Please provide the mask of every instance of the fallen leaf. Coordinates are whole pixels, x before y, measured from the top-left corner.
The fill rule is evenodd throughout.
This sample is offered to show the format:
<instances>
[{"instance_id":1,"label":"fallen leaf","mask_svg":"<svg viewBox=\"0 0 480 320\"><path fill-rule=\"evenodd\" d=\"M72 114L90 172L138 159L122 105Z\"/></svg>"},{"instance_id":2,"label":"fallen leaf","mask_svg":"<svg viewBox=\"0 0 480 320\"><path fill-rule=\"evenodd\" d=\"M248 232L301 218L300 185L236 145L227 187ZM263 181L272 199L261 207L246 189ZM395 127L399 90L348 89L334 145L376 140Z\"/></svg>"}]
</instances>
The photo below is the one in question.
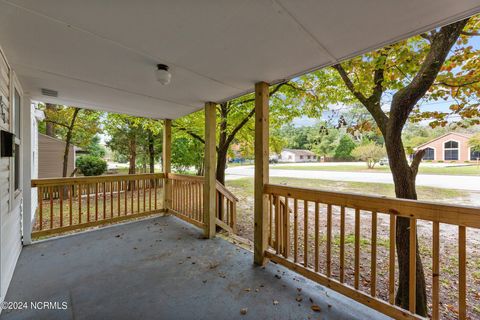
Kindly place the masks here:
<instances>
[{"instance_id":1,"label":"fallen leaf","mask_svg":"<svg viewBox=\"0 0 480 320\"><path fill-rule=\"evenodd\" d=\"M301 302L303 299L301 296L297 296L296 299L297 302Z\"/></svg>"},{"instance_id":2,"label":"fallen leaf","mask_svg":"<svg viewBox=\"0 0 480 320\"><path fill-rule=\"evenodd\" d=\"M248 309L247 308L243 308L240 310L240 314L243 315L247 314Z\"/></svg>"},{"instance_id":3,"label":"fallen leaf","mask_svg":"<svg viewBox=\"0 0 480 320\"><path fill-rule=\"evenodd\" d=\"M252 290L249 288L245 288L244 291L249 292Z\"/></svg>"},{"instance_id":4,"label":"fallen leaf","mask_svg":"<svg viewBox=\"0 0 480 320\"><path fill-rule=\"evenodd\" d=\"M277 300L273 300L273 305L278 305L279 303Z\"/></svg>"},{"instance_id":5,"label":"fallen leaf","mask_svg":"<svg viewBox=\"0 0 480 320\"><path fill-rule=\"evenodd\" d=\"M311 308L314 312L321 312L321 308L317 305L312 305Z\"/></svg>"}]
</instances>

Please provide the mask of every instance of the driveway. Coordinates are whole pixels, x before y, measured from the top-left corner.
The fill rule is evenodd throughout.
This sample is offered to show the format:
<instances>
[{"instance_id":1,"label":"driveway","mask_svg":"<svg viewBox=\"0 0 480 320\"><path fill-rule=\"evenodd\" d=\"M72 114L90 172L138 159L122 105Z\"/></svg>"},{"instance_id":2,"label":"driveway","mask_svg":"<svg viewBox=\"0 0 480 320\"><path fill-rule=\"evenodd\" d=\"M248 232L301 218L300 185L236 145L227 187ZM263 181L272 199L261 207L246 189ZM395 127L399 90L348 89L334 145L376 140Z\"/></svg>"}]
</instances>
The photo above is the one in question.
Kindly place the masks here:
<instances>
[{"instance_id":1,"label":"driveway","mask_svg":"<svg viewBox=\"0 0 480 320\"><path fill-rule=\"evenodd\" d=\"M270 169L270 176L275 177L281 177L330 180L360 182L383 183L394 184L391 173L348 172L305 170L292 170ZM480 176L441 175L418 174L416 182L417 185L450 189L456 189L474 191L480 191ZM231 180L246 177L254 177L254 166L242 166L240 167L231 167L226 170L226 179Z\"/></svg>"}]
</instances>

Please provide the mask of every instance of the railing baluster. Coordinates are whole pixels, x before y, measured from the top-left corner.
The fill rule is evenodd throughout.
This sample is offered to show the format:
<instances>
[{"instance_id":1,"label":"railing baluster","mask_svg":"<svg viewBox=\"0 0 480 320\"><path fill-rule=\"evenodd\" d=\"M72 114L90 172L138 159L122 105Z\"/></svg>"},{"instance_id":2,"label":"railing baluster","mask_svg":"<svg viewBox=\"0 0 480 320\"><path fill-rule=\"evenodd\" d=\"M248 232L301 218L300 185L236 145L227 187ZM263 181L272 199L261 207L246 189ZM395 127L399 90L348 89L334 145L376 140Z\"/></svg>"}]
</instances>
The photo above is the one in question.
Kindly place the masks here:
<instances>
[{"instance_id":1,"label":"railing baluster","mask_svg":"<svg viewBox=\"0 0 480 320\"><path fill-rule=\"evenodd\" d=\"M308 265L308 201L304 200L304 251L304 266L307 267Z\"/></svg>"},{"instance_id":2,"label":"railing baluster","mask_svg":"<svg viewBox=\"0 0 480 320\"><path fill-rule=\"evenodd\" d=\"M377 271L376 267L377 261L377 212L373 211L372 213L371 230L371 270L370 293L373 298L374 297L376 296L376 285L377 279L376 275Z\"/></svg>"},{"instance_id":3,"label":"railing baluster","mask_svg":"<svg viewBox=\"0 0 480 320\"><path fill-rule=\"evenodd\" d=\"M123 183L124 202L124 215L127 215L128 207L128 180L125 180Z\"/></svg>"},{"instance_id":4,"label":"railing baluster","mask_svg":"<svg viewBox=\"0 0 480 320\"><path fill-rule=\"evenodd\" d=\"M340 254L339 252L340 259L340 272L339 279L341 283L343 283L345 279L344 280L345 269L344 265L345 257L345 207L341 205L340 216Z\"/></svg>"},{"instance_id":5,"label":"railing baluster","mask_svg":"<svg viewBox=\"0 0 480 320\"><path fill-rule=\"evenodd\" d=\"M327 271L327 277L331 277L331 258L332 228L332 205L328 203L327 212L327 249L326 247L327 253Z\"/></svg>"},{"instance_id":6,"label":"railing baluster","mask_svg":"<svg viewBox=\"0 0 480 320\"><path fill-rule=\"evenodd\" d=\"M459 320L465 320L467 317L467 312L466 295L467 291L466 286L466 233L466 227L462 226L459 226L458 244L459 264Z\"/></svg>"},{"instance_id":7,"label":"railing baluster","mask_svg":"<svg viewBox=\"0 0 480 320\"><path fill-rule=\"evenodd\" d=\"M290 254L290 215L289 210L288 197L285 197L285 203L283 211L284 211L283 222L284 223L283 228L283 234L284 258L288 258Z\"/></svg>"},{"instance_id":8,"label":"railing baluster","mask_svg":"<svg viewBox=\"0 0 480 320\"><path fill-rule=\"evenodd\" d=\"M53 229L53 222L54 218L53 211L53 187L50 187L49 189L50 207L50 229Z\"/></svg>"},{"instance_id":9,"label":"railing baluster","mask_svg":"<svg viewBox=\"0 0 480 320\"><path fill-rule=\"evenodd\" d=\"M135 188L136 180L132 180L129 182L130 190L130 206L131 214L134 214L134 202Z\"/></svg>"},{"instance_id":10,"label":"railing baluster","mask_svg":"<svg viewBox=\"0 0 480 320\"><path fill-rule=\"evenodd\" d=\"M439 266L440 248L440 244L439 246L440 241L439 222L433 222L432 243L432 320L439 320L439 292L440 288L439 285L439 276L440 270Z\"/></svg>"},{"instance_id":11,"label":"railing baluster","mask_svg":"<svg viewBox=\"0 0 480 320\"><path fill-rule=\"evenodd\" d=\"M390 232L389 239L390 237L389 252L389 303L393 305L395 301L395 256L396 222L396 216L392 213L390 213Z\"/></svg>"},{"instance_id":12,"label":"railing baluster","mask_svg":"<svg viewBox=\"0 0 480 320\"><path fill-rule=\"evenodd\" d=\"M297 263L298 261L298 201L295 197L294 202L294 262Z\"/></svg>"},{"instance_id":13,"label":"railing baluster","mask_svg":"<svg viewBox=\"0 0 480 320\"><path fill-rule=\"evenodd\" d=\"M354 288L357 289L359 288L360 264L360 235L361 237L360 230L360 211L357 207L355 210L355 232L354 257L355 255L354 262Z\"/></svg>"},{"instance_id":14,"label":"railing baluster","mask_svg":"<svg viewBox=\"0 0 480 320\"><path fill-rule=\"evenodd\" d=\"M146 180L142 180L143 194L143 212L147 211L146 210Z\"/></svg>"},{"instance_id":15,"label":"railing baluster","mask_svg":"<svg viewBox=\"0 0 480 320\"><path fill-rule=\"evenodd\" d=\"M90 184L88 184L86 185L87 191L86 189L87 195L87 222L90 222Z\"/></svg>"},{"instance_id":16,"label":"railing baluster","mask_svg":"<svg viewBox=\"0 0 480 320\"><path fill-rule=\"evenodd\" d=\"M112 180L110 183L110 218L113 218L114 206L113 194L114 190L114 184Z\"/></svg>"},{"instance_id":17,"label":"railing baluster","mask_svg":"<svg viewBox=\"0 0 480 320\"><path fill-rule=\"evenodd\" d=\"M281 226L280 219L280 200L278 196L274 195L275 207L275 249L277 253L277 255L280 251L281 246L280 245L280 236L281 232L280 230Z\"/></svg>"},{"instance_id":18,"label":"railing baluster","mask_svg":"<svg viewBox=\"0 0 480 320\"><path fill-rule=\"evenodd\" d=\"M273 247L274 246L272 237L273 235L273 195L271 194L268 195L269 201L269 245Z\"/></svg>"},{"instance_id":19,"label":"railing baluster","mask_svg":"<svg viewBox=\"0 0 480 320\"><path fill-rule=\"evenodd\" d=\"M79 217L78 220L78 224L81 224L82 222L82 185L80 184L78 184L78 203L79 201L78 210Z\"/></svg>"},{"instance_id":20,"label":"railing baluster","mask_svg":"<svg viewBox=\"0 0 480 320\"><path fill-rule=\"evenodd\" d=\"M95 183L95 221L98 221L98 183Z\"/></svg>"},{"instance_id":21,"label":"railing baluster","mask_svg":"<svg viewBox=\"0 0 480 320\"><path fill-rule=\"evenodd\" d=\"M319 272L319 228L320 230L319 223L319 203L315 201L315 252L314 250L315 258L315 262L314 268L315 272Z\"/></svg>"},{"instance_id":22,"label":"railing baluster","mask_svg":"<svg viewBox=\"0 0 480 320\"><path fill-rule=\"evenodd\" d=\"M148 182L149 198L148 203L149 211L152 211L152 184L151 186L152 180L147 180Z\"/></svg>"},{"instance_id":23,"label":"railing baluster","mask_svg":"<svg viewBox=\"0 0 480 320\"><path fill-rule=\"evenodd\" d=\"M71 185L69 189L69 223L70 227L72 225L73 207L73 199L74 189L74 185Z\"/></svg>"},{"instance_id":24,"label":"railing baluster","mask_svg":"<svg viewBox=\"0 0 480 320\"><path fill-rule=\"evenodd\" d=\"M120 216L121 214L121 186L122 182L120 180L118 181L117 182L117 210L118 208L117 216Z\"/></svg>"},{"instance_id":25,"label":"railing baluster","mask_svg":"<svg viewBox=\"0 0 480 320\"><path fill-rule=\"evenodd\" d=\"M59 196L60 214L60 227L63 227L63 196L64 186L59 186Z\"/></svg>"},{"instance_id":26,"label":"railing baluster","mask_svg":"<svg viewBox=\"0 0 480 320\"><path fill-rule=\"evenodd\" d=\"M107 219L106 218L106 191L107 193L106 188L106 182L103 182L103 220Z\"/></svg>"},{"instance_id":27,"label":"railing baluster","mask_svg":"<svg viewBox=\"0 0 480 320\"><path fill-rule=\"evenodd\" d=\"M156 179L154 181L154 210L157 210L158 208L157 199L158 185L158 181L160 180Z\"/></svg>"},{"instance_id":28,"label":"railing baluster","mask_svg":"<svg viewBox=\"0 0 480 320\"><path fill-rule=\"evenodd\" d=\"M43 198L44 188L40 187L38 187L37 194L38 199L39 217L39 226L40 230L43 230Z\"/></svg>"},{"instance_id":29,"label":"railing baluster","mask_svg":"<svg viewBox=\"0 0 480 320\"><path fill-rule=\"evenodd\" d=\"M416 308L416 219L412 218L410 220L409 243L409 311L415 314Z\"/></svg>"}]
</instances>

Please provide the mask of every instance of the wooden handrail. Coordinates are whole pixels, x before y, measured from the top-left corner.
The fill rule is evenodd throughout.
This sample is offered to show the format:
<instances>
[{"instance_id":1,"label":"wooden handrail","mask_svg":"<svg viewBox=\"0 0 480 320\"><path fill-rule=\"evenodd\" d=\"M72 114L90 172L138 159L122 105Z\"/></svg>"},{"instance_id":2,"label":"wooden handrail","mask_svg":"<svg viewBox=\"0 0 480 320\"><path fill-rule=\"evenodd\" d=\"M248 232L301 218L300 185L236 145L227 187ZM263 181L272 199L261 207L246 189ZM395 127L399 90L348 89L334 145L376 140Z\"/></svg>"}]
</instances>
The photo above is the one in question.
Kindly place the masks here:
<instances>
[{"instance_id":1,"label":"wooden handrail","mask_svg":"<svg viewBox=\"0 0 480 320\"><path fill-rule=\"evenodd\" d=\"M226 198L232 201L238 202L239 200L235 195L222 184L217 180L216 183L216 187L217 191L221 192Z\"/></svg>"},{"instance_id":2,"label":"wooden handrail","mask_svg":"<svg viewBox=\"0 0 480 320\"><path fill-rule=\"evenodd\" d=\"M290 187L271 184L265 186L264 193L293 198L297 198L308 201L337 205L371 211L388 213L400 216L430 221L476 228L480 228L480 208L468 206L456 206L445 204L441 204L423 201L402 199L386 197L368 196L358 194L341 192L335 192L303 188Z\"/></svg>"},{"instance_id":3,"label":"wooden handrail","mask_svg":"<svg viewBox=\"0 0 480 320\"><path fill-rule=\"evenodd\" d=\"M456 225L458 229L458 309L459 319L466 319L468 295L467 268L467 228L480 228L480 208L433 203L422 201L370 196L349 193L325 191L268 184L264 188L264 194L268 196L269 244L271 248L264 251L266 257L357 301L396 319L424 319L415 313L417 256L418 252L417 227L418 221L432 222L432 283L431 290L433 319L438 319L440 311L439 287L439 279L442 275L440 265L440 223ZM409 289L409 307L407 311L395 305L395 286L397 281L396 226L398 217L409 219L408 249ZM388 289L388 298L378 298L377 278L378 248L377 240L380 215L384 216L381 223L389 225L387 255L383 252L388 269L387 278L383 278L383 283ZM366 263L361 241L365 219L371 224L370 259L370 275L365 275L362 266ZM346 218L353 224L353 256L346 261ZM363 289L360 280L365 277L369 277L369 289ZM353 281L347 284L346 275L348 269L353 270ZM339 252L338 256L339 270L334 270L332 260L337 259L335 252ZM321 237L325 237L326 251L318 250L323 241ZM424 223L422 229L427 228L431 223ZM320 222L325 220L326 232ZM291 204L293 208L293 220L291 214ZM339 218L339 224L332 223ZM320 271L320 264L326 268ZM334 241L338 235L339 241Z\"/></svg>"},{"instance_id":4,"label":"wooden handrail","mask_svg":"<svg viewBox=\"0 0 480 320\"><path fill-rule=\"evenodd\" d=\"M38 179L31 179L31 187L48 186L58 186L78 184L99 183L101 182L122 181L138 180L154 178L158 179L162 179L166 176L162 173L147 173L143 174L138 174L116 175L87 176L77 177L46 178Z\"/></svg>"},{"instance_id":5,"label":"wooden handrail","mask_svg":"<svg viewBox=\"0 0 480 320\"><path fill-rule=\"evenodd\" d=\"M113 175L101 176L36 179L31 181L32 187L37 187L38 199L38 212L32 236L39 237L58 234L69 231L102 225L162 212L163 208L161 204L164 173L154 174Z\"/></svg>"},{"instance_id":6,"label":"wooden handrail","mask_svg":"<svg viewBox=\"0 0 480 320\"><path fill-rule=\"evenodd\" d=\"M203 226L203 199L202 197L204 181L204 176L198 176L168 173L166 178L172 180L173 198L171 212L180 218L197 226ZM216 219L217 226L229 232L236 233L236 205L239 200L236 196L217 180L216 185L217 196Z\"/></svg>"}]
</instances>

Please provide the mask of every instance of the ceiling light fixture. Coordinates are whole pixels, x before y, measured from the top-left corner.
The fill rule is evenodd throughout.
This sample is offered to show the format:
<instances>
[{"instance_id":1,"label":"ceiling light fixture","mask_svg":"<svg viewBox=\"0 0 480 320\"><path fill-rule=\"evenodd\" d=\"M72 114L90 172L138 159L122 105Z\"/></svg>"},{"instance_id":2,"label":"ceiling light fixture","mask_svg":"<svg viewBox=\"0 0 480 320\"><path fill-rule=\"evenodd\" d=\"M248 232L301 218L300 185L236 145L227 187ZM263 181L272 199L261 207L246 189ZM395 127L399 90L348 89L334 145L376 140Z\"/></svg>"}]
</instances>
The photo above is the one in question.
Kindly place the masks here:
<instances>
[{"instance_id":1,"label":"ceiling light fixture","mask_svg":"<svg viewBox=\"0 0 480 320\"><path fill-rule=\"evenodd\" d=\"M163 85L167 85L170 83L171 79L171 73L167 70L169 70L169 67L167 65L161 64L157 64L156 76L157 80L158 81Z\"/></svg>"}]
</instances>

